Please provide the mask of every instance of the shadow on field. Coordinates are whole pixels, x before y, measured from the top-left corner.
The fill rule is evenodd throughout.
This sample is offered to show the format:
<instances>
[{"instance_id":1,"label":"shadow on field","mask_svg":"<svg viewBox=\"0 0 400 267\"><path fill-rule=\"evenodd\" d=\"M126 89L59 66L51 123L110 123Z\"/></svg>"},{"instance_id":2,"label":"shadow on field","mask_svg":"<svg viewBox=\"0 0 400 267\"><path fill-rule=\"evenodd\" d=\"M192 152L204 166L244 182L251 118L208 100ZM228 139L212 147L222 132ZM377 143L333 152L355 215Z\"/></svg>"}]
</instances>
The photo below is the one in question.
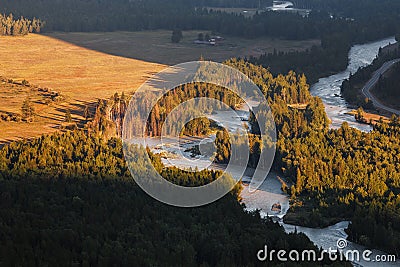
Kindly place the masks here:
<instances>
[{"instance_id":1,"label":"shadow on field","mask_svg":"<svg viewBox=\"0 0 400 267\"><path fill-rule=\"evenodd\" d=\"M311 48L314 45L320 45L320 40L314 40L294 41L260 37L255 39L250 39L228 36L221 36L223 39L214 46L206 44L195 44L194 41L198 39L198 33L211 34L206 31L199 30L183 32L183 39L177 44L171 42L171 31L161 30L155 31L131 32L107 32L85 33L63 33L59 32L45 34L48 36L54 38L86 48L113 55L167 65L173 65L186 62L199 60L201 58L218 62L222 62L228 59L235 57L243 58L251 56L258 57L266 53L272 53L275 49L279 51L299 51Z\"/></svg>"}]
</instances>

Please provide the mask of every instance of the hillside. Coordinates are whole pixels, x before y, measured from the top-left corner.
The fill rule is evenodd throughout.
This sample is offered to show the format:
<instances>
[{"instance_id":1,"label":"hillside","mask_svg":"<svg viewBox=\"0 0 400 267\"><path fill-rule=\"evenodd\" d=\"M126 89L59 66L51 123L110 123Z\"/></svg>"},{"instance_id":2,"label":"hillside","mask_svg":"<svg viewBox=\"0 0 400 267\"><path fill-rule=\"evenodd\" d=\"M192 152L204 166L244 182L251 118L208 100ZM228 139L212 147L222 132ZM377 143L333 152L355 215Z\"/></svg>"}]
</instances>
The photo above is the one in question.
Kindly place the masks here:
<instances>
[{"instance_id":1,"label":"hillside","mask_svg":"<svg viewBox=\"0 0 400 267\"><path fill-rule=\"evenodd\" d=\"M164 69L163 65L109 55L84 48L46 36L33 34L23 37L0 37L0 76L6 78L0 85L0 101L1 113L9 113L16 114L21 113L21 106L26 97L30 97L35 108L37 115L33 123L0 121L2 130L0 134L0 144L18 139L38 136L42 134L55 131L63 124L66 110L70 110L74 121L79 123L83 119L82 115L86 106L93 106L100 99L108 98L116 92L124 92L128 94L132 92L154 73ZM48 88L63 96L61 101L46 103L36 88ZM24 80L28 81L33 87L19 85ZM13 79L13 84L7 81Z\"/></svg>"}]
</instances>

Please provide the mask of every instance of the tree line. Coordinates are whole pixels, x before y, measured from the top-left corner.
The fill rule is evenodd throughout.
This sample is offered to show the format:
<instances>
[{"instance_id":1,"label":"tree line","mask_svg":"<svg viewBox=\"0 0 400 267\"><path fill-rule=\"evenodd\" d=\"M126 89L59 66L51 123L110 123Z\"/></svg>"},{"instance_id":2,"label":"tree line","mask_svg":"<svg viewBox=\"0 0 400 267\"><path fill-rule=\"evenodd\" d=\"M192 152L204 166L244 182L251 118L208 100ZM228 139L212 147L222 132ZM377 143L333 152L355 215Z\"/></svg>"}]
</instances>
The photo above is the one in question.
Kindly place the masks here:
<instances>
[{"instance_id":1,"label":"tree line","mask_svg":"<svg viewBox=\"0 0 400 267\"><path fill-rule=\"evenodd\" d=\"M12 14L4 15L0 14L0 36L21 36L26 35L29 33L40 33L45 24L44 22L38 19L34 18L31 20L25 18L21 16L20 18L15 19Z\"/></svg>"},{"instance_id":2,"label":"tree line","mask_svg":"<svg viewBox=\"0 0 400 267\"><path fill-rule=\"evenodd\" d=\"M118 0L112 1L100 1L92 0L84 1L74 0L58 1L44 0L39 2L33 2L29 0L13 1L8 0L2 5L3 11L31 17L46 18L46 30L51 31L80 32L125 30L132 31L163 29L174 30L174 29L193 30L204 29L218 33L251 38L265 36L295 40L315 39L344 30L356 28L346 36L353 36L367 38L374 38L379 33L384 34L397 28L398 20L397 15L382 15L376 16L372 11L355 21L349 20L345 17L331 17L329 13L317 10L306 17L296 14L260 11L255 16L250 17L209 9L209 1L195 1L173 0L166 3L159 0L141 1ZM222 3L215 5L228 7L237 4L228 4L228 1L219 1ZM380 28L377 29L368 26L372 22Z\"/></svg>"}]
</instances>

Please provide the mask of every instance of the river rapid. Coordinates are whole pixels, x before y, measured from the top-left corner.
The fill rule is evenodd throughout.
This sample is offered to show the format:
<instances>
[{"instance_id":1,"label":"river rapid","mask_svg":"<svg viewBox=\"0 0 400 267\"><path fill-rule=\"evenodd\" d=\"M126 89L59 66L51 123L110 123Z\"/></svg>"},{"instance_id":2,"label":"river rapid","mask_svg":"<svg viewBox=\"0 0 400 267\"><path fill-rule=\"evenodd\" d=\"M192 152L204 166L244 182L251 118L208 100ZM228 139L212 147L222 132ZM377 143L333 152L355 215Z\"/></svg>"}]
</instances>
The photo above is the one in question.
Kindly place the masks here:
<instances>
[{"instance_id":1,"label":"river rapid","mask_svg":"<svg viewBox=\"0 0 400 267\"><path fill-rule=\"evenodd\" d=\"M372 63L378 54L379 48L395 42L393 37L382 40L366 44L353 46L349 54L349 64L346 70L337 74L321 79L311 87L310 91L312 95L320 97L324 103L327 115L332 121L331 128L339 128L343 122L348 122L350 126L354 127L362 131L368 132L372 130L371 126L363 124L357 122L352 115L345 114L352 110L348 103L344 99L340 97L340 88L343 81L349 78L350 74L356 72L360 67L364 67ZM324 249L336 249L336 244L339 238L347 238L345 231L350 222L346 221L340 222L335 225L321 229L317 229L291 225L283 223L282 219L289 208L289 197L282 192L281 185L275 173L271 173L258 191L251 193L245 187L241 196L248 210L252 210L259 209L262 216L268 216L278 218L279 223L284 227L285 231L289 233L294 231L301 232L308 236L315 245ZM356 249L361 252L369 248L348 241L347 249L351 250ZM278 202L282 205L282 210L278 215L271 212L272 205ZM376 262L366 262L362 261L352 264L358 266L373 267L378 266ZM400 261L394 263L379 263L379 266L400 266ZM372 258L378 255L386 255L382 252L377 250L373 250ZM243 178L245 180L250 178Z\"/></svg>"},{"instance_id":2,"label":"river rapid","mask_svg":"<svg viewBox=\"0 0 400 267\"><path fill-rule=\"evenodd\" d=\"M394 37L389 38L374 42L361 45L354 45L349 53L349 64L346 70L337 74L325 78L321 78L317 83L310 87L310 91L312 95L320 97L324 103L326 112L332 123L332 128L339 128L343 122L348 122L350 126L366 132L372 130L372 126L356 122L353 115L345 114L352 110L347 102L341 96L340 88L343 81L349 78L351 73L355 73L360 67L364 67L371 64L378 54L379 48L396 42Z\"/></svg>"},{"instance_id":3,"label":"river rapid","mask_svg":"<svg viewBox=\"0 0 400 267\"><path fill-rule=\"evenodd\" d=\"M283 218L286 214L290 206L289 198L281 189L281 183L277 173L271 172L259 189L254 192L250 193L246 185L241 194L242 200L248 210L259 210L262 217L271 217L284 227L285 231L289 233L294 231L301 232L308 236L315 245L324 249L337 249L336 245L339 238L347 238L345 231L350 222L346 221L340 222L335 225L321 229L316 229L292 225L283 223ZM348 79L351 73L355 73L359 68L371 64L374 59L378 54L379 48L395 42L395 38L389 38L375 42L354 46L349 53L349 67L344 71L339 73L319 80L319 82L313 85L310 90L312 95L320 97L324 103L327 114L332 121L331 128L339 128L343 122L348 122L351 126L367 132L371 130L370 126L356 122L353 116L345 114L352 110L346 101L340 97L340 86L345 79ZM187 150L202 142L201 138L186 138L170 139L166 138L163 140L151 138L146 141L153 152L163 155L162 160L166 166L175 166L181 168L185 168L197 166L199 170L207 168L210 169L224 169L224 166L219 166L206 157L200 156L194 156ZM233 131L242 127L243 125L242 117L248 117L248 112L239 114L233 118L230 113L222 112L211 116L213 120L217 121L220 125ZM347 249L358 249L361 253L368 248L348 241ZM356 266L378 266L373 262L369 262L361 261L353 264ZM245 184L251 180L251 169L242 179ZM400 261L393 263L380 263L379 266L400 266ZM275 212L271 209L273 205L280 203L281 210ZM373 250L372 258L376 255L385 255L385 253L379 251ZM216 135L206 136L207 142L213 142Z\"/></svg>"}]
</instances>

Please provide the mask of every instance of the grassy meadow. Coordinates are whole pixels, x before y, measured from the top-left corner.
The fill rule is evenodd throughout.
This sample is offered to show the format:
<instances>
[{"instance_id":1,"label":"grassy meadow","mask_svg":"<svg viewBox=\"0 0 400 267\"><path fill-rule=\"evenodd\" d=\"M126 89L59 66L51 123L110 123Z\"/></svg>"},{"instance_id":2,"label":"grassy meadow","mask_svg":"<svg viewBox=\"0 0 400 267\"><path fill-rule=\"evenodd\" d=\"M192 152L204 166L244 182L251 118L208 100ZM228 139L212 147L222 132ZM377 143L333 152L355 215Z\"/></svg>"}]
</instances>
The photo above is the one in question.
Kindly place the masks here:
<instances>
[{"instance_id":1,"label":"grassy meadow","mask_svg":"<svg viewBox=\"0 0 400 267\"><path fill-rule=\"evenodd\" d=\"M108 98L116 92L131 93L153 74L165 68L163 65L145 62L144 61L110 55L74 45L48 36L33 34L23 37L0 37L0 76L11 79L17 83L27 80L32 85L42 88L48 88L61 94L64 99L58 102L46 103L42 96L35 90L29 87L10 83L4 81L0 82L0 113L21 113L22 102L29 96L37 114L34 123L16 122L10 122L4 121L0 122L0 144L19 139L28 138L59 130L63 123L67 109L71 110L73 120L79 124L83 119L83 111L86 105L93 106L100 99Z\"/></svg>"},{"instance_id":2,"label":"grassy meadow","mask_svg":"<svg viewBox=\"0 0 400 267\"><path fill-rule=\"evenodd\" d=\"M176 44L171 42L171 31L161 30L155 31L129 32L81 33L53 33L48 35L50 36L83 47L110 54L152 62L167 65L174 65L180 63L197 60L201 57L211 61L222 62L233 57L243 57L253 56L257 57L265 53L273 52L274 50L287 52L290 51L301 51L310 48L314 45L320 46L320 40L309 40L301 41L283 40L264 37L253 39L248 39L223 35L224 41L220 44L216 46L202 45L197 45L193 43L197 38L199 33L208 34L211 36L211 32L203 30L189 31L183 31L183 41Z\"/></svg>"},{"instance_id":3,"label":"grassy meadow","mask_svg":"<svg viewBox=\"0 0 400 267\"><path fill-rule=\"evenodd\" d=\"M130 94L134 92L145 80L169 65L196 60L202 56L206 59L221 62L232 57L258 56L267 52L271 52L275 49L282 51L304 50L314 45L319 45L320 40L292 41L264 38L251 40L240 38L223 36L226 40L219 46L196 45L192 43L200 32L206 34L206 31L187 31L183 32L184 39L178 44L170 43L171 31L158 31L91 33L53 33L45 35L33 34L22 37L0 37L0 77L4 77L0 84L0 114L20 114L22 103L29 96L37 114L34 123L6 121L0 121L0 145L15 140L34 137L59 130L64 124L66 110L71 110L73 121L80 125L84 124L83 112L86 106L94 107L98 99L108 98L116 92ZM47 88L62 95L63 100L49 103L36 88ZM28 81L32 87L20 85L23 80ZM6 82L12 78L12 83Z\"/></svg>"}]
</instances>

